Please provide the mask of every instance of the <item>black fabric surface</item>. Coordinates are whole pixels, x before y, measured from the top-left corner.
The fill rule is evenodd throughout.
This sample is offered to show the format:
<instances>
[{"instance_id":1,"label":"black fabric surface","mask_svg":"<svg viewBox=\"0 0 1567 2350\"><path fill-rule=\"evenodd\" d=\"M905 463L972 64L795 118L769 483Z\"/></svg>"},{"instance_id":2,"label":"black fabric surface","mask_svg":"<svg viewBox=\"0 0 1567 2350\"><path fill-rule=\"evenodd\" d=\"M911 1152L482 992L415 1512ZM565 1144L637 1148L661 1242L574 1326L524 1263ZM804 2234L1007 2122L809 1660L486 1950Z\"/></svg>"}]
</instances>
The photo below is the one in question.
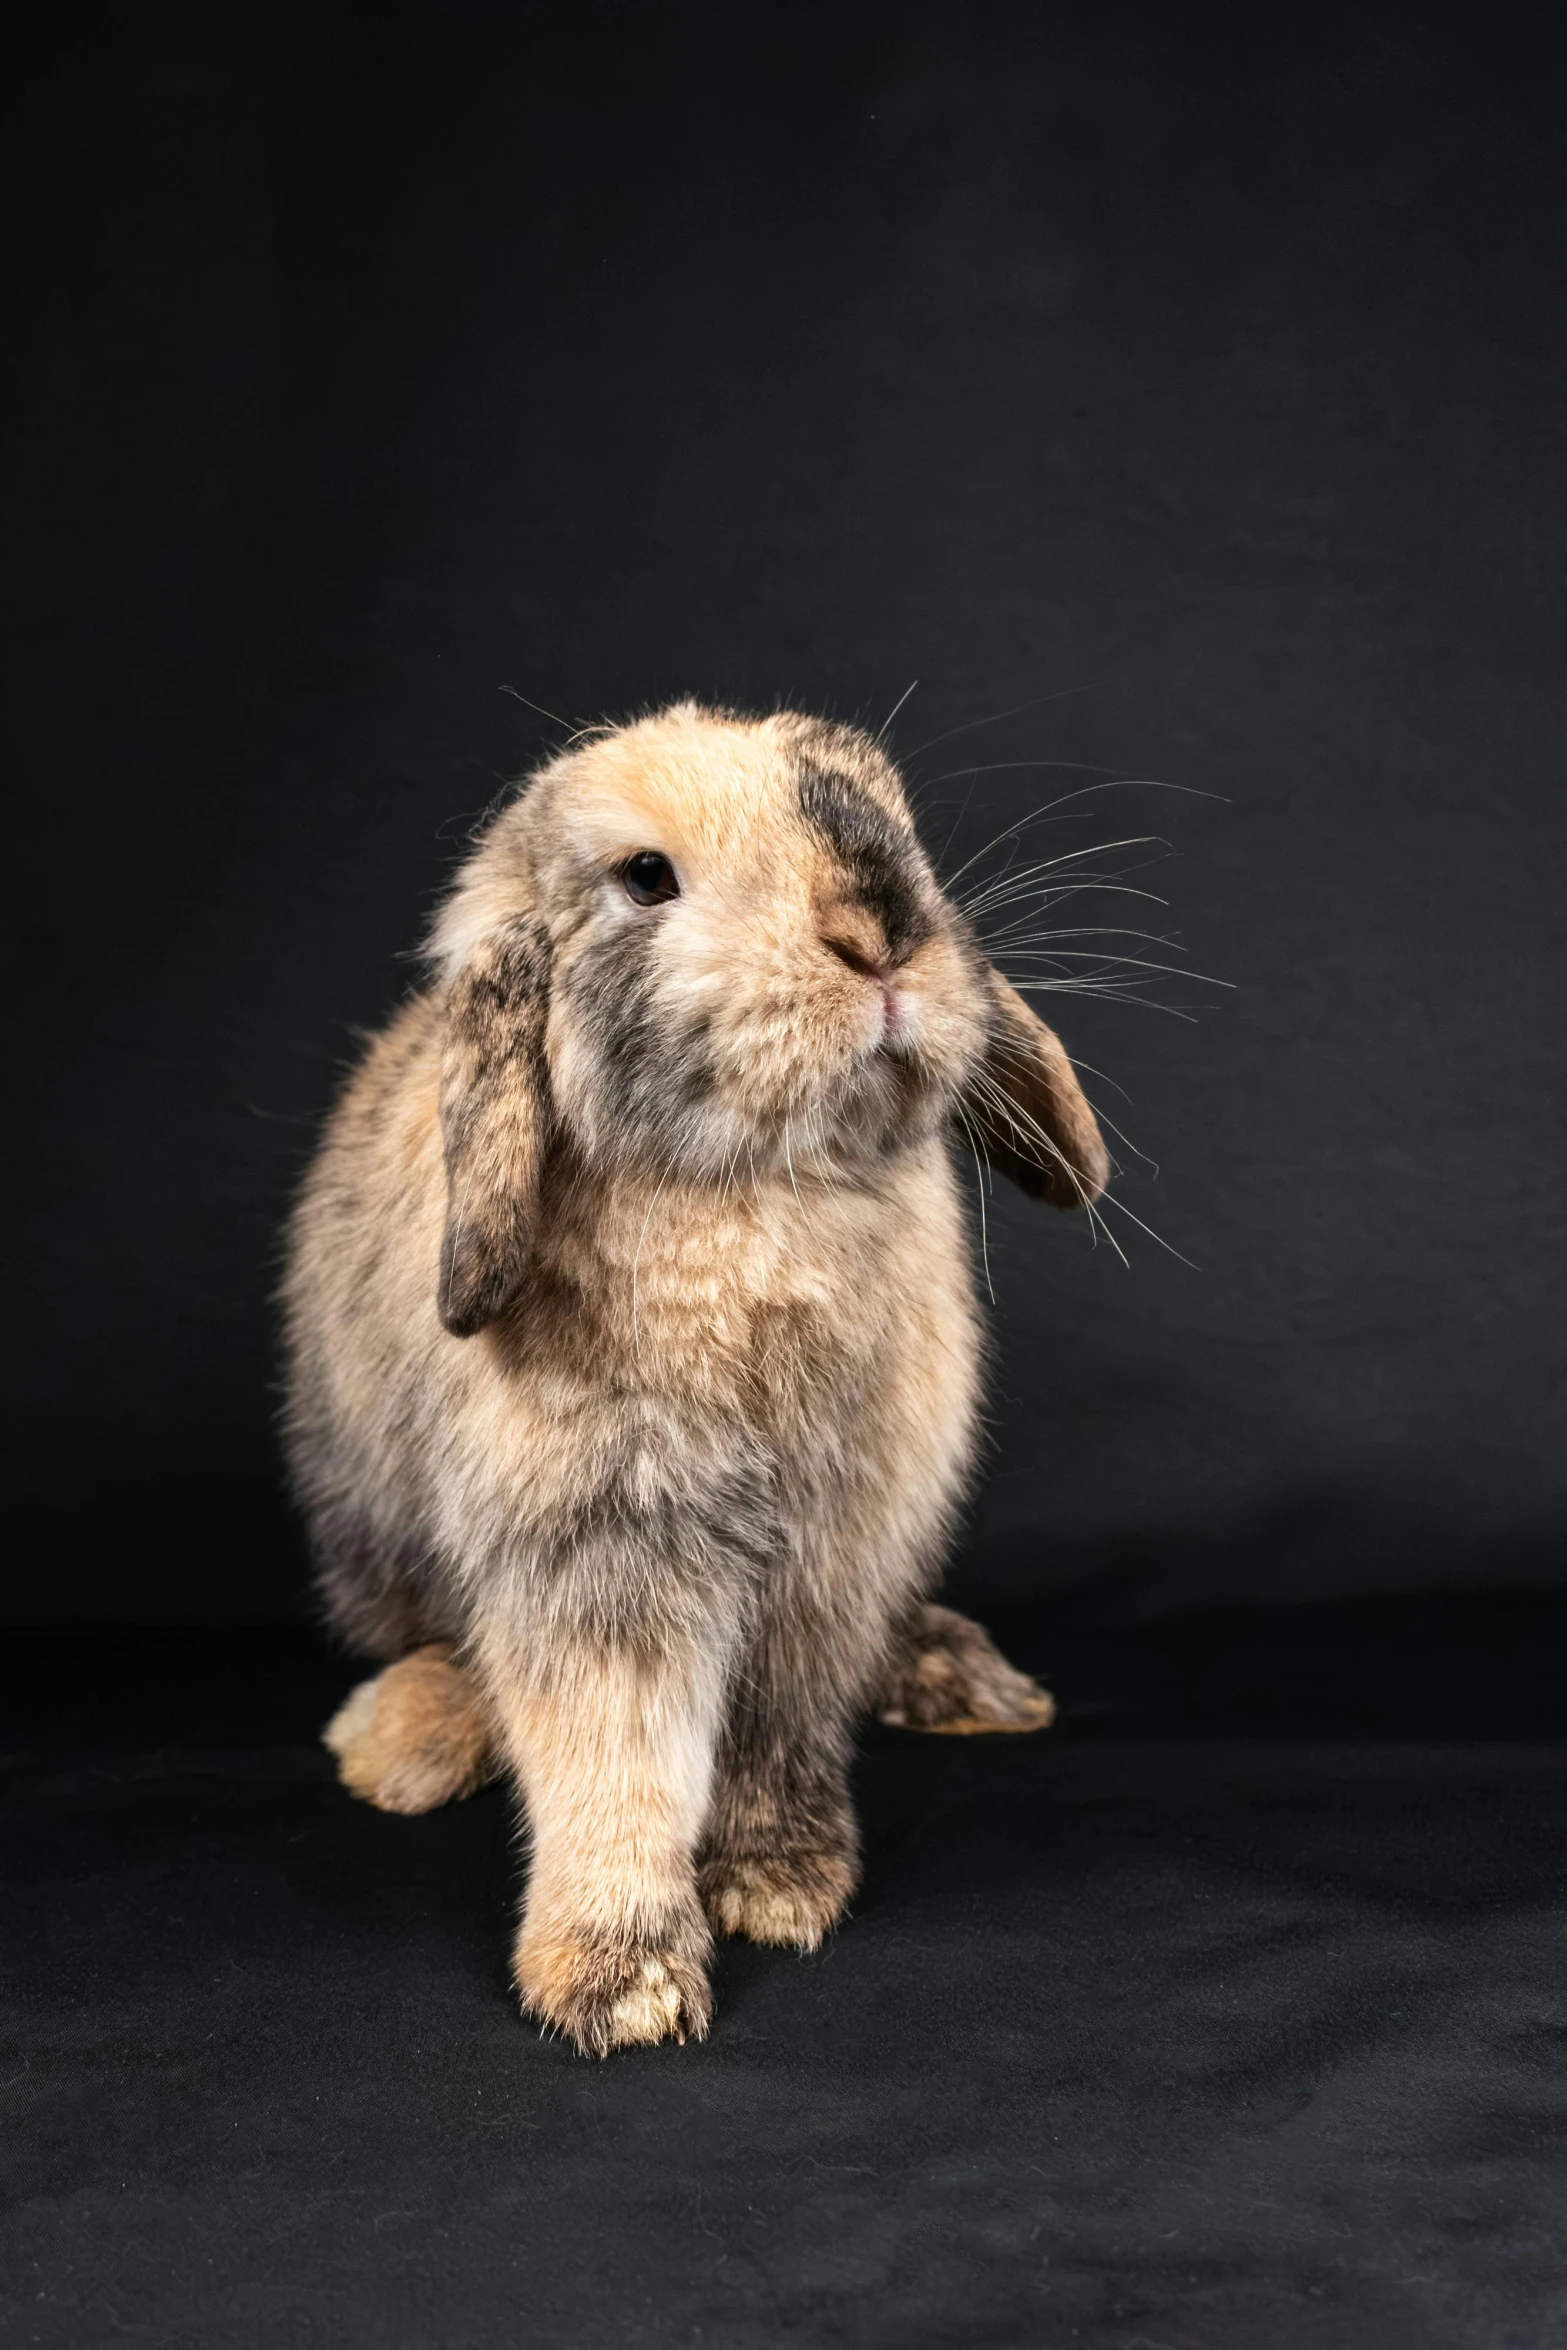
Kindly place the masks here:
<instances>
[{"instance_id":1,"label":"black fabric surface","mask_svg":"<svg viewBox=\"0 0 1567 2350\"><path fill-rule=\"evenodd\" d=\"M911 2350L1553 2350L1566 2343L1567 1565L1561 1286L1562 398L1567 238L1559 26L1390 0L1294 9L923 0L626 9L615 0L149 1L36 13L13 31L4 130L3 662L11 1020L6 1421L3 1702L0 2342L65 2346L864 2344ZM588 2064L518 2021L504 1966L522 1861L500 1793L422 1822L378 1818L338 1791L317 1734L352 1675L307 1634L306 1562L280 1493L273 1424L275 1235L358 1025L386 1017L422 922L482 810L574 721L689 694L883 719L917 679L891 730L944 873L1085 780L1115 787L1042 849L1159 833L1148 925L1225 981L1196 1027L1071 994L1058 1023L1130 1148L1114 1196L1132 1265L998 1191L985 1224L996 1343L986 1470L952 1587L1064 1700L1062 1729L1027 1744L869 1736L859 1774L869 1871L852 1923L817 1959L726 1947L711 2042Z\"/></svg>"},{"instance_id":2,"label":"black fabric surface","mask_svg":"<svg viewBox=\"0 0 1567 2350\"><path fill-rule=\"evenodd\" d=\"M1536 2350L1567 2340L1567 1628L1560 1609L1524 1594L1506 1602L1156 1627L1005 1626L1017 1654L1052 1665L1065 1719L1043 1739L957 1741L872 1732L858 1768L869 1867L852 1921L816 1958L725 1945L711 2040L591 2063L518 2021L504 1966L520 1864L510 1809L498 1790L422 1821L385 1818L343 1796L314 1737L348 1670L301 1638L15 1643L5 1665L17 1701L9 1795L4 2159L11 2192L0 2241L0 2328L18 2346L635 2344L1102 2345L1104 2350Z\"/></svg>"},{"instance_id":3,"label":"black fabric surface","mask_svg":"<svg viewBox=\"0 0 1567 2350\"><path fill-rule=\"evenodd\" d=\"M1032 1600L1137 1548L1170 1605L1563 1577L1561 931L1567 197L1558 24L1394 0L1265 5L888 0L625 7L611 0L145 2L135 9L37 12L7 124L0 313L18 352L0 425L4 686L19 993L9 1097L24 1115L15 1342L0 1350L9 1496L30 1520L0 1594L9 1624L227 1621L296 1605L296 1553L256 1520L272 1506L275 1236L354 1035L387 1017L432 903L485 807L577 722L688 694L868 717L907 762L930 848L949 875L1060 794L1109 783L1023 834L1023 859L1156 834L1130 881L1170 900L1079 899L1059 919L1174 936L1180 949L1101 940L1234 983L1171 988L1198 1025L1079 994L1044 999L1128 1148L1107 1214L1133 1263L999 1190L988 1211L998 1355L976 1569L984 1605Z\"/></svg>"}]
</instances>

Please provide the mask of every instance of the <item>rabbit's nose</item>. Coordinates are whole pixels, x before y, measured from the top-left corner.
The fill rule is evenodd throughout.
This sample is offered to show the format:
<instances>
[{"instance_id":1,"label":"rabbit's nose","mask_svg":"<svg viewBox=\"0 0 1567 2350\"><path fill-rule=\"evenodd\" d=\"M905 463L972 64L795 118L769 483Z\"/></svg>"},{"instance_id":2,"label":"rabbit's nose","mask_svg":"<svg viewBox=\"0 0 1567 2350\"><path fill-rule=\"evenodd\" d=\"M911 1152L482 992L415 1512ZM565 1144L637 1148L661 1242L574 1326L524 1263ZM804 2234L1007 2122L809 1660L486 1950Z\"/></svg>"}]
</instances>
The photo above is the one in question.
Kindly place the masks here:
<instances>
[{"instance_id":1,"label":"rabbit's nose","mask_svg":"<svg viewBox=\"0 0 1567 2350\"><path fill-rule=\"evenodd\" d=\"M845 928L822 934L822 942L829 951L852 970L868 978L885 983L892 973L885 942L866 927L856 926L852 933Z\"/></svg>"}]
</instances>

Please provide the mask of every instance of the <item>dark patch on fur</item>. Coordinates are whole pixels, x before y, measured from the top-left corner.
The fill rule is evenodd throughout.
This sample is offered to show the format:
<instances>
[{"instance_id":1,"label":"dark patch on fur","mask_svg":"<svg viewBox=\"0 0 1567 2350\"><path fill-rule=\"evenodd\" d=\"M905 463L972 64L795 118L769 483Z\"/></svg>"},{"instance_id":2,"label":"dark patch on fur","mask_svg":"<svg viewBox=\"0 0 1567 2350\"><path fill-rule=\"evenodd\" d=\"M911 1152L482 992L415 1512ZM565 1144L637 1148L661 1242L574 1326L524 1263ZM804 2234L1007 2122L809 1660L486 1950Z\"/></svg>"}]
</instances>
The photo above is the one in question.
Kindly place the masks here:
<instances>
[{"instance_id":1,"label":"dark patch on fur","mask_svg":"<svg viewBox=\"0 0 1567 2350\"><path fill-rule=\"evenodd\" d=\"M847 1724L836 1714L786 1724L771 1710L742 1695L733 1706L720 1755L714 1799L699 1861L698 1884L711 1915L722 1924L722 1897L726 1891L775 1893L795 1897L816 1920L816 1939L835 1921L860 1878L859 1835L849 1787Z\"/></svg>"},{"instance_id":2,"label":"dark patch on fur","mask_svg":"<svg viewBox=\"0 0 1567 2350\"><path fill-rule=\"evenodd\" d=\"M441 1115L448 1179L448 1205L437 1294L442 1320L452 1335L468 1338L494 1320L514 1295L523 1275L534 1219L550 1107L543 1043L548 1013L549 954L542 932L532 921L519 923L479 952L452 982L447 1003L447 1039L442 1072Z\"/></svg>"},{"instance_id":3,"label":"dark patch on fur","mask_svg":"<svg viewBox=\"0 0 1567 2350\"><path fill-rule=\"evenodd\" d=\"M842 1631L810 1606L798 1603L784 1618L763 1622L737 1673L718 1759L713 1801L699 1859L699 1884L715 1918L725 1887L797 1894L812 1908L823 1932L835 1919L859 1879L859 1836L849 1785L853 1722L864 1693L843 1677Z\"/></svg>"},{"instance_id":4,"label":"dark patch on fur","mask_svg":"<svg viewBox=\"0 0 1567 2350\"><path fill-rule=\"evenodd\" d=\"M842 773L805 764L800 771L797 797L807 824L830 849L847 878L852 896L878 919L894 961L907 959L932 933L933 923L925 907L920 854L916 843L872 793Z\"/></svg>"},{"instance_id":5,"label":"dark patch on fur","mask_svg":"<svg viewBox=\"0 0 1567 2350\"><path fill-rule=\"evenodd\" d=\"M534 1533L528 1566L558 1623L571 1622L575 1635L597 1648L655 1654L704 1616L720 1624L745 1607L776 1560L782 1538L775 1491L763 1466L712 1478L677 1496L665 1490L650 1498L634 1452L628 1447L623 1459L609 1468L592 1494Z\"/></svg>"},{"instance_id":6,"label":"dark patch on fur","mask_svg":"<svg viewBox=\"0 0 1567 2350\"><path fill-rule=\"evenodd\" d=\"M671 1144L679 1142L678 1121L687 1110L710 1098L718 1082L710 1048L711 1020L704 1014L692 1015L674 1032L654 1004L654 972L648 957L649 935L640 927L600 943L571 976L570 989L578 1014L600 1053L607 1104L623 1126L661 1135Z\"/></svg>"}]
</instances>

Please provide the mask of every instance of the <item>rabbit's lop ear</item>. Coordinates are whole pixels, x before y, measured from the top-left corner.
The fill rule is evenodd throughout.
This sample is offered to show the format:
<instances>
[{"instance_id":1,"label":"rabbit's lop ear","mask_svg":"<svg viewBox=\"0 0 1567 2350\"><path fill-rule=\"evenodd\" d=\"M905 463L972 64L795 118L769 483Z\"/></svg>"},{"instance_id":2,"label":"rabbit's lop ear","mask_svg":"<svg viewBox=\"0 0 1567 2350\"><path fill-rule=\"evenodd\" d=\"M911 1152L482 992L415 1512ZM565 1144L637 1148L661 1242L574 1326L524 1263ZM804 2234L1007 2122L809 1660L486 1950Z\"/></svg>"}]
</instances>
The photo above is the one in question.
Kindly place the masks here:
<instances>
[{"instance_id":1,"label":"rabbit's lop ear","mask_svg":"<svg viewBox=\"0 0 1567 2350\"><path fill-rule=\"evenodd\" d=\"M449 983L440 1108L447 1181L447 1204L437 1300L444 1327L459 1338L473 1335L501 1314L521 1283L533 1230L550 1112L544 1051L548 998L548 960L544 939L534 924L522 921L484 940Z\"/></svg>"},{"instance_id":2,"label":"rabbit's lop ear","mask_svg":"<svg viewBox=\"0 0 1567 2350\"><path fill-rule=\"evenodd\" d=\"M1109 1176L1109 1159L1095 1119L1060 1040L999 973L988 972L991 1012L988 1049L962 1103L963 1120L978 1133L992 1166L1015 1181L1025 1193L1064 1209L1090 1205L1102 1193Z\"/></svg>"}]
</instances>

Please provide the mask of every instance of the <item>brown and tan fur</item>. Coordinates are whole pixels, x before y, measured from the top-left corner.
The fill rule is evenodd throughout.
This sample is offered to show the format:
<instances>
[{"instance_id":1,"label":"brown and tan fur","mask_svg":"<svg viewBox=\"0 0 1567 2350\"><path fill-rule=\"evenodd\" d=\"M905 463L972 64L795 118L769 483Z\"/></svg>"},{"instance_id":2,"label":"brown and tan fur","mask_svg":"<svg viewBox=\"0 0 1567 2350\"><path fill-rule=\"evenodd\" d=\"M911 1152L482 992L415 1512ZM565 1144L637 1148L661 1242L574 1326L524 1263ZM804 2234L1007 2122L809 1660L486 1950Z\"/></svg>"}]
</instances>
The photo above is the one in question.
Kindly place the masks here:
<instances>
[{"instance_id":1,"label":"brown and tan fur","mask_svg":"<svg viewBox=\"0 0 1567 2350\"><path fill-rule=\"evenodd\" d=\"M290 1455L339 1629L389 1669L354 1693L326 1734L351 1789L390 1810L424 1810L506 1770L525 1802L534 1853L515 1971L527 2007L590 2051L706 2030L711 1930L813 1947L841 1914L859 1873L847 1771L854 1722L866 1712L926 1729L1038 1728L1051 1705L969 1622L927 1602L972 1467L981 1345L950 1136L960 1120L1029 1192L1068 1206L1094 1198L1107 1174L1099 1135L1060 1044L985 961L921 852L892 763L859 731L787 715L755 721L685 705L576 745L538 774L488 829L436 925L432 979L370 1047L335 1114L294 1216L286 1289Z\"/></svg>"}]
</instances>

